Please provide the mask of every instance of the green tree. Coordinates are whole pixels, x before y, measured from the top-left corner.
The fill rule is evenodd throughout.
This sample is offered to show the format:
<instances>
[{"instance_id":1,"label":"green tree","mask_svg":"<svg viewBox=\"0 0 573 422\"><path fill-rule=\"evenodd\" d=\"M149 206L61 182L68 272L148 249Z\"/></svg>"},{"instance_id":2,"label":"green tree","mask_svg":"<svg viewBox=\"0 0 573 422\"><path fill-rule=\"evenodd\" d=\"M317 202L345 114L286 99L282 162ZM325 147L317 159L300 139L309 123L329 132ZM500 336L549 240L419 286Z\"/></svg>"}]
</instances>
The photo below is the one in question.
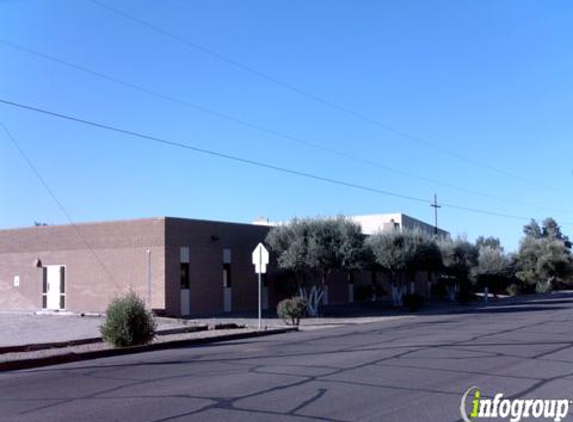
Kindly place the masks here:
<instances>
[{"instance_id":1,"label":"green tree","mask_svg":"<svg viewBox=\"0 0 573 422\"><path fill-rule=\"evenodd\" d=\"M486 246L503 251L503 247L501 245L500 239L495 237L489 236L490 237L479 236L476 240L476 246L478 250Z\"/></svg>"},{"instance_id":2,"label":"green tree","mask_svg":"<svg viewBox=\"0 0 573 422\"><path fill-rule=\"evenodd\" d=\"M572 274L572 270L571 253L562 240L551 240L547 238L542 238L538 239L526 236L521 242L517 257L519 270L516 274L518 278L527 284L536 286L536 291L547 291L551 289L555 281L559 280L564 281Z\"/></svg>"},{"instance_id":3,"label":"green tree","mask_svg":"<svg viewBox=\"0 0 573 422\"><path fill-rule=\"evenodd\" d=\"M507 287L514 274L512 262L511 258L504 253L503 249L499 243L493 244L482 243L478 250L478 255L477 264L472 268L471 273L473 278L479 286L486 287L495 294Z\"/></svg>"},{"instance_id":4,"label":"green tree","mask_svg":"<svg viewBox=\"0 0 573 422\"><path fill-rule=\"evenodd\" d=\"M339 252L339 259L338 264L340 270L346 273L348 282L352 281L353 272L365 269L370 261L369 252L365 245L365 238L360 225L349 220L346 218L340 217L336 220L341 241L338 248Z\"/></svg>"},{"instance_id":5,"label":"green tree","mask_svg":"<svg viewBox=\"0 0 573 422\"><path fill-rule=\"evenodd\" d=\"M393 301L395 306L402 306L402 298L407 289L406 282L406 277L413 277L417 271L430 271L435 270L441 266L441 254L434 240L430 237L418 231L406 231L396 231L379 233L371 236L367 239L366 243L371 252L374 262L389 279L392 286Z\"/></svg>"},{"instance_id":6,"label":"green tree","mask_svg":"<svg viewBox=\"0 0 573 422\"><path fill-rule=\"evenodd\" d=\"M536 287L536 291L547 291L551 289L555 281L564 281L572 275L573 269L571 251L571 242L562 232L556 221L551 218L546 218L541 226L534 220L524 227L524 234L516 257L519 270L515 275L526 284Z\"/></svg>"},{"instance_id":7,"label":"green tree","mask_svg":"<svg viewBox=\"0 0 573 422\"><path fill-rule=\"evenodd\" d=\"M299 295L307 300L309 315L314 316L318 315L319 305L323 297L329 276L332 272L337 270L350 272L360 268L364 247L360 226L344 217L333 218L296 219L287 224L275 227L269 232L266 241L277 258L279 268L293 272L297 280Z\"/></svg>"},{"instance_id":8,"label":"green tree","mask_svg":"<svg viewBox=\"0 0 573 422\"><path fill-rule=\"evenodd\" d=\"M472 289L471 279L470 277L472 269L477 265L478 261L479 252L477 247L465 239L459 237L455 239L447 238L443 238L439 241L439 245L442 255L444 267L443 271L446 280L448 280L447 290L449 295L452 300L458 299L463 300L467 299L471 295Z\"/></svg>"},{"instance_id":9,"label":"green tree","mask_svg":"<svg viewBox=\"0 0 573 422\"><path fill-rule=\"evenodd\" d=\"M549 217L544 219L540 227L535 219L532 219L529 224L525 225L523 230L525 237L531 237L537 239L545 238L551 240L559 240L563 242L568 250L572 248L573 244L568 237L563 234L559 225L553 218Z\"/></svg>"}]
</instances>

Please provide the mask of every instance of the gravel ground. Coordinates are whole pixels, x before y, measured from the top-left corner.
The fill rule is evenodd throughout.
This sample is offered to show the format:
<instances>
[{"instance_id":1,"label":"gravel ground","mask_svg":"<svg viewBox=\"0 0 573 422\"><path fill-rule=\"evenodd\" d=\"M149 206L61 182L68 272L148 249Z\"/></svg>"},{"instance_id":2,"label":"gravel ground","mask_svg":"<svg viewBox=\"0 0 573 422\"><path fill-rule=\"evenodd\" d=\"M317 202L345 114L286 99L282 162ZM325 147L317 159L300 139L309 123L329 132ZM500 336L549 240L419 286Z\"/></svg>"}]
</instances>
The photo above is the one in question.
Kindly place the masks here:
<instances>
[{"instance_id":1,"label":"gravel ground","mask_svg":"<svg viewBox=\"0 0 573 422\"><path fill-rule=\"evenodd\" d=\"M43 358L53 356L64 355L72 353L79 353L102 350L113 349L111 345L102 342L76 346L48 349L29 352L13 353L0 354L0 363L17 360ZM248 328L239 328L241 329L213 330L203 331L192 333L187 333L157 336L153 343L163 343L172 341L194 339L201 339L217 337L229 334L248 333L256 330Z\"/></svg>"},{"instance_id":2,"label":"gravel ground","mask_svg":"<svg viewBox=\"0 0 573 422\"><path fill-rule=\"evenodd\" d=\"M83 317L76 315L57 314L47 315L0 313L0 347L39 343L62 342L96 337L100 336L99 328L103 323L104 317L90 316ZM182 326L175 321L163 318L158 321L158 330L176 328Z\"/></svg>"}]
</instances>

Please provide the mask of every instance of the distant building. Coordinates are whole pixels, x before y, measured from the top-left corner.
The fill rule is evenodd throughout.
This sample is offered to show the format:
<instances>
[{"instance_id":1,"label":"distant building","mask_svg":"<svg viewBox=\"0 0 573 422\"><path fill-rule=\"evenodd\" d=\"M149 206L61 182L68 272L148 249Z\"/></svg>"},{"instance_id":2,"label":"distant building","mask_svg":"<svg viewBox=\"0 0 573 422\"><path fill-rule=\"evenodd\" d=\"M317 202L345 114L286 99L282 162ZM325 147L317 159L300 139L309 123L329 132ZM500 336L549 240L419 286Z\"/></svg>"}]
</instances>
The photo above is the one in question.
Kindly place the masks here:
<instances>
[{"instance_id":1,"label":"distant building","mask_svg":"<svg viewBox=\"0 0 573 422\"><path fill-rule=\"evenodd\" d=\"M392 213L388 214L375 214L355 216L348 216L348 218L360 225L364 234L370 235L382 232L409 230L419 230L431 234L435 234L435 227L422 221L401 213ZM271 222L267 217L258 217L253 222L254 225L271 226L282 224L284 222ZM448 236L449 232L438 228L438 236Z\"/></svg>"},{"instance_id":2,"label":"distant building","mask_svg":"<svg viewBox=\"0 0 573 422\"><path fill-rule=\"evenodd\" d=\"M422 221L401 213L394 213L390 214L376 214L356 216L349 216L350 219L361 225L364 234L372 235L380 232L409 230L419 230L431 234L435 234L435 227ZM438 236L448 236L449 232L438 228Z\"/></svg>"}]
</instances>

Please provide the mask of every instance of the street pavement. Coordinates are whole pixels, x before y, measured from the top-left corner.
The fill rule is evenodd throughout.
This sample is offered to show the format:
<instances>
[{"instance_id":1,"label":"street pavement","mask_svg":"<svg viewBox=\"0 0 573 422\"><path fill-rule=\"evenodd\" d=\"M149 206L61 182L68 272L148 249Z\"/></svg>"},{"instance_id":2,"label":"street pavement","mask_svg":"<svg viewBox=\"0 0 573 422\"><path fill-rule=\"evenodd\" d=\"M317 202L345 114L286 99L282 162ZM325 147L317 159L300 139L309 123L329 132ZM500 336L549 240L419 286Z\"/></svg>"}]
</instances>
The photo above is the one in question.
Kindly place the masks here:
<instances>
[{"instance_id":1,"label":"street pavement","mask_svg":"<svg viewBox=\"0 0 573 422\"><path fill-rule=\"evenodd\" d=\"M247 421L297 422L312 421L452 422L461 420L460 403L463 393L472 386L480 387L484 397L499 393L515 398L573 399L573 297L559 297L530 303L469 310L463 313L421 316L407 319L345 326L202 346L152 352L0 374L0 421L73 421L172 422L179 421L224 422ZM573 410L564 420L573 420Z\"/></svg>"}]
</instances>

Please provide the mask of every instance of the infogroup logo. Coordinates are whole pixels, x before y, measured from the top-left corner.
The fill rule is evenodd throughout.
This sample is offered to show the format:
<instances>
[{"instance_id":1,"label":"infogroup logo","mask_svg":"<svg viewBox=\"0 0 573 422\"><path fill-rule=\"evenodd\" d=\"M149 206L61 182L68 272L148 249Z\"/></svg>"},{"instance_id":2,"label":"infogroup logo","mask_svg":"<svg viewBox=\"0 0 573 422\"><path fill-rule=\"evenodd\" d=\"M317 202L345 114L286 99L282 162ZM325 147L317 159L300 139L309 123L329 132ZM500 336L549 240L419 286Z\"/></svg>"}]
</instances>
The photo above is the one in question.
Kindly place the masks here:
<instances>
[{"instance_id":1,"label":"infogroup logo","mask_svg":"<svg viewBox=\"0 0 573 422\"><path fill-rule=\"evenodd\" d=\"M566 417L569 411L569 407L572 402L567 399L514 399L504 398L504 393L497 393L493 395L493 399L487 399L482 397L482 393L480 388L473 386L463 394L460 406L460 410L462 418L465 422L470 422L488 418L509 419L510 422L520 422L523 418L552 420L555 422L560 422Z\"/></svg>"}]
</instances>

